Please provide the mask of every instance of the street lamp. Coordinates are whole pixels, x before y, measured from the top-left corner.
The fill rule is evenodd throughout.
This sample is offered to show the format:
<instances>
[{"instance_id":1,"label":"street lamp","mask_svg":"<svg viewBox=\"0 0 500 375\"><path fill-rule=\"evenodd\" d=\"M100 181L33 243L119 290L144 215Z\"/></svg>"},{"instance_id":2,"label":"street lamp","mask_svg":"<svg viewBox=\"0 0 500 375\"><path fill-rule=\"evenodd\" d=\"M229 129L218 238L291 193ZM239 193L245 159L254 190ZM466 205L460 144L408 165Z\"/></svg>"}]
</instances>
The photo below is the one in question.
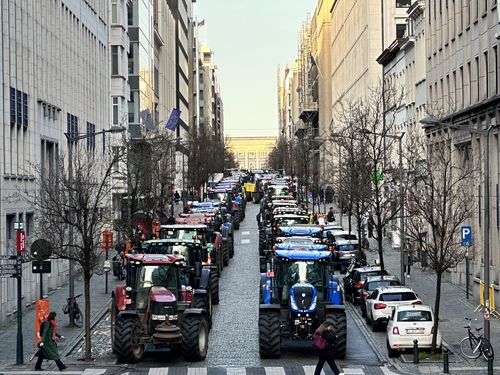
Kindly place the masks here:
<instances>
[{"instance_id":1,"label":"street lamp","mask_svg":"<svg viewBox=\"0 0 500 375\"><path fill-rule=\"evenodd\" d=\"M485 149L484 156L484 215L483 238L484 277L484 287L483 294L485 311L484 309L484 337L489 340L490 338L490 320L489 322L490 308L489 292L490 276L489 271L490 263L490 241L489 237L490 221L490 189L489 140L490 131L495 127L491 126L484 130L477 130L470 127L466 127L447 123L443 123L432 117L425 117L419 121L425 126L445 125L453 129L465 128L471 133L479 134L484 136L484 144Z\"/></svg>"},{"instance_id":2,"label":"street lamp","mask_svg":"<svg viewBox=\"0 0 500 375\"><path fill-rule=\"evenodd\" d=\"M400 239L400 266L401 284L405 285L404 271L405 271L404 253L405 237L405 230L404 207L405 201L404 180L403 159L402 140L405 134L406 133L402 132L398 135L394 134L380 133L375 133L368 129L363 128L358 131L365 135L371 134L394 139L398 140L399 167L400 173Z\"/></svg>"},{"instance_id":3,"label":"street lamp","mask_svg":"<svg viewBox=\"0 0 500 375\"><path fill-rule=\"evenodd\" d=\"M123 132L126 128L116 125L114 125L109 129L98 132L81 134L73 132L64 133L68 141L68 149L69 169L68 171L70 187L72 187L73 183L73 144L79 140L89 138L98 135L108 133L119 133ZM69 298L74 297L74 260L70 258L69 263ZM73 243L73 227L74 226L70 225L69 230L69 246L71 250ZM70 188L69 200L69 204L70 210L73 205L73 193ZM70 316L70 326L72 327L74 324L74 319L73 314L69 314ZM69 215L72 215L71 211Z\"/></svg>"}]
</instances>

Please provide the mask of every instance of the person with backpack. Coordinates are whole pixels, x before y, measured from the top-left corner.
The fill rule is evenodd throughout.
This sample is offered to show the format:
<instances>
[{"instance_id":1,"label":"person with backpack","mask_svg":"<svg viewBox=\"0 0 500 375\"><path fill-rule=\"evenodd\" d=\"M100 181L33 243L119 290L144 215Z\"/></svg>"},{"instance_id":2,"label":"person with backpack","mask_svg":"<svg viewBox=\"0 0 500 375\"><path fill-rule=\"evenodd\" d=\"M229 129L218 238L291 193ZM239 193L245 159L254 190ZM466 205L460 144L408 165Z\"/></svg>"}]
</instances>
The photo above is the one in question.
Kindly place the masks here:
<instances>
[{"instance_id":1,"label":"person with backpack","mask_svg":"<svg viewBox=\"0 0 500 375\"><path fill-rule=\"evenodd\" d=\"M39 356L37 362L35 366L35 370L39 371L43 371L41 364L44 359L51 360L55 361L60 371L62 371L67 368L60 360L60 356L58 352L56 342L58 338L64 339L65 337L61 335L57 332L58 327L55 321L56 312L50 312L46 320L43 324L43 329L42 340L39 346L41 347L43 355Z\"/></svg>"},{"instance_id":2,"label":"person with backpack","mask_svg":"<svg viewBox=\"0 0 500 375\"><path fill-rule=\"evenodd\" d=\"M331 324L327 321L325 321L317 328L313 335L313 344L317 350L319 359L315 370L314 375L320 375L326 361L335 375L345 375L339 371L334 359L335 353L336 353L335 344L337 336L331 328Z\"/></svg>"}]
</instances>

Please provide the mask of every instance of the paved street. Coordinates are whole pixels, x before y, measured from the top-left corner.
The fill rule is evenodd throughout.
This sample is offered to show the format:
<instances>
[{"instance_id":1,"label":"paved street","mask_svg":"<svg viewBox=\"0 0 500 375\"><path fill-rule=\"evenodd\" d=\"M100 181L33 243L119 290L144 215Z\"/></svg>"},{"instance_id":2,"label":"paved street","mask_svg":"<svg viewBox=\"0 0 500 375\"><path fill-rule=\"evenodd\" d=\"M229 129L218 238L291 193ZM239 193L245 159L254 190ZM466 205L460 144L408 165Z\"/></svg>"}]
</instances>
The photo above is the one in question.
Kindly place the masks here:
<instances>
[{"instance_id":1,"label":"paved street","mask_svg":"<svg viewBox=\"0 0 500 375\"><path fill-rule=\"evenodd\" d=\"M60 341L59 348L64 361L70 367L65 372L71 374L144 374L205 375L226 374L233 375L256 374L312 374L313 357L311 366L294 364L292 359L277 366L272 360L257 367L248 359L255 355L254 325L249 325L245 335L241 337L216 340L210 341L208 358L205 362L189 363L180 362L168 367L161 367L152 362L135 365L117 365L109 346L109 316L107 311L110 301L110 295L104 293L104 276L95 275L92 280L92 317L93 363L81 362L83 346L83 329L67 327L68 320L61 310L68 295L68 287L65 286L49 295L53 311L57 312L61 330L68 339ZM450 355L450 370L452 374L469 375L487 374L486 362L481 359L469 362L458 354L458 343L466 334L464 317L478 317L478 326L482 326L482 315L473 312L479 301L466 298L464 290L445 281L442 288L441 317L440 323L445 343L456 354ZM356 363L339 361L340 365L347 374L388 375L399 373L410 374L443 374L443 363L422 361L417 365L413 364L411 354L392 359L387 358L384 332L371 332L362 318L359 309L347 302L349 321L358 326L378 358L378 364L366 364L363 360L363 353L356 353L356 342L352 342L351 355L359 355ZM33 352L34 320L34 309L27 309L23 315L24 361L23 365L16 365L16 351L17 325L14 323L0 330L0 339L3 344L0 348L0 374L20 374L33 373L34 364L27 361ZM256 206L248 205L246 219L236 237L239 245L239 252L224 271L223 276L230 278L238 277L248 285L258 286L258 272L253 269L258 264L247 261L256 254L256 246L250 238L254 235L255 225L252 214ZM405 283L414 289L425 303L433 305L435 289L435 277L421 269L414 267L411 276ZM226 283L221 285L221 304L216 309L230 309L230 317L241 315L240 306L225 304L223 296L235 295L244 296L248 291L240 286ZM388 271L399 275L399 253L386 239L385 246L385 260ZM227 333L237 325L246 323L240 319L225 319L215 311L214 327ZM491 318L491 337L494 349L500 348L500 320ZM216 353L229 350L234 361L225 363ZM58 370L52 361L43 366L48 370ZM117 282L110 276L108 290L113 290ZM83 285L80 279L76 284L75 291L81 294ZM303 354L299 351L294 354L298 358ZM78 301L83 308L83 298ZM326 374L332 374L327 369Z\"/></svg>"}]
</instances>

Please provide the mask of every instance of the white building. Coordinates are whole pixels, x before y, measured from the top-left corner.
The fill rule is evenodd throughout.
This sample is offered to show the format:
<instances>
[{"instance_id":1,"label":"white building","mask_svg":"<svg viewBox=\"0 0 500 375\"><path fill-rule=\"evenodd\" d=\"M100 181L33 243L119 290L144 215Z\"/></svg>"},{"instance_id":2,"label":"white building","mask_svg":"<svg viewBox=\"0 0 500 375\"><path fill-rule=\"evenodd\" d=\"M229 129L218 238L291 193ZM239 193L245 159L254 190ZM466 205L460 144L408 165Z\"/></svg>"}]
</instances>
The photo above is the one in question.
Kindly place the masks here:
<instances>
[{"instance_id":1,"label":"white building","mask_svg":"<svg viewBox=\"0 0 500 375\"><path fill-rule=\"evenodd\" d=\"M56 0L22 1L1 1L0 6L0 20L2 40L0 51L0 68L2 128L0 135L0 160L2 177L0 183L0 255L16 254L14 223L23 223L26 231L28 248L34 239L34 209L27 204L9 199L19 188L32 190L35 186L35 172L32 163L40 163L49 171L54 168L59 153L66 153L68 145L65 134L98 132L111 127L109 31L107 21L109 13L109 2L94 0ZM17 302L16 278L0 278L0 326L16 318ZM23 267L22 290L23 306L30 306L39 296L39 276L32 274L30 263L25 263ZM63 261L53 261L51 273L44 275L45 294L68 281L68 265ZM97 149L104 147L98 137L88 137L88 141ZM123 88L123 97L127 94Z\"/></svg>"}]
</instances>

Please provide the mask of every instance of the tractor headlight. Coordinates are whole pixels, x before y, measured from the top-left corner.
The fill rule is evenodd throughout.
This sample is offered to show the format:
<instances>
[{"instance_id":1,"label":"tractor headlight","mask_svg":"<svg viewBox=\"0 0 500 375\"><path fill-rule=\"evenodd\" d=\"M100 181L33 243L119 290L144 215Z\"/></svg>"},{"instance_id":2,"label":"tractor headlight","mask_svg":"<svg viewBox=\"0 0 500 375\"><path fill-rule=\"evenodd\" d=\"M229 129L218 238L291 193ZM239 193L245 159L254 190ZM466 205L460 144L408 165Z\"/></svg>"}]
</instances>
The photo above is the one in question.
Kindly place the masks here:
<instances>
[{"instance_id":1,"label":"tractor headlight","mask_svg":"<svg viewBox=\"0 0 500 375\"><path fill-rule=\"evenodd\" d=\"M177 320L178 320L178 316L177 314L175 315L169 315L168 318L170 321Z\"/></svg>"},{"instance_id":2,"label":"tractor headlight","mask_svg":"<svg viewBox=\"0 0 500 375\"><path fill-rule=\"evenodd\" d=\"M298 307L296 303L294 298L291 298L290 300L290 304L292 308L293 309L298 310Z\"/></svg>"},{"instance_id":3,"label":"tractor headlight","mask_svg":"<svg viewBox=\"0 0 500 375\"><path fill-rule=\"evenodd\" d=\"M156 320L165 321L167 317L166 315L160 315L152 314L152 320Z\"/></svg>"},{"instance_id":4,"label":"tractor headlight","mask_svg":"<svg viewBox=\"0 0 500 375\"><path fill-rule=\"evenodd\" d=\"M315 310L316 308L317 301L317 297L316 295L312 303L310 308L311 310Z\"/></svg>"}]
</instances>

